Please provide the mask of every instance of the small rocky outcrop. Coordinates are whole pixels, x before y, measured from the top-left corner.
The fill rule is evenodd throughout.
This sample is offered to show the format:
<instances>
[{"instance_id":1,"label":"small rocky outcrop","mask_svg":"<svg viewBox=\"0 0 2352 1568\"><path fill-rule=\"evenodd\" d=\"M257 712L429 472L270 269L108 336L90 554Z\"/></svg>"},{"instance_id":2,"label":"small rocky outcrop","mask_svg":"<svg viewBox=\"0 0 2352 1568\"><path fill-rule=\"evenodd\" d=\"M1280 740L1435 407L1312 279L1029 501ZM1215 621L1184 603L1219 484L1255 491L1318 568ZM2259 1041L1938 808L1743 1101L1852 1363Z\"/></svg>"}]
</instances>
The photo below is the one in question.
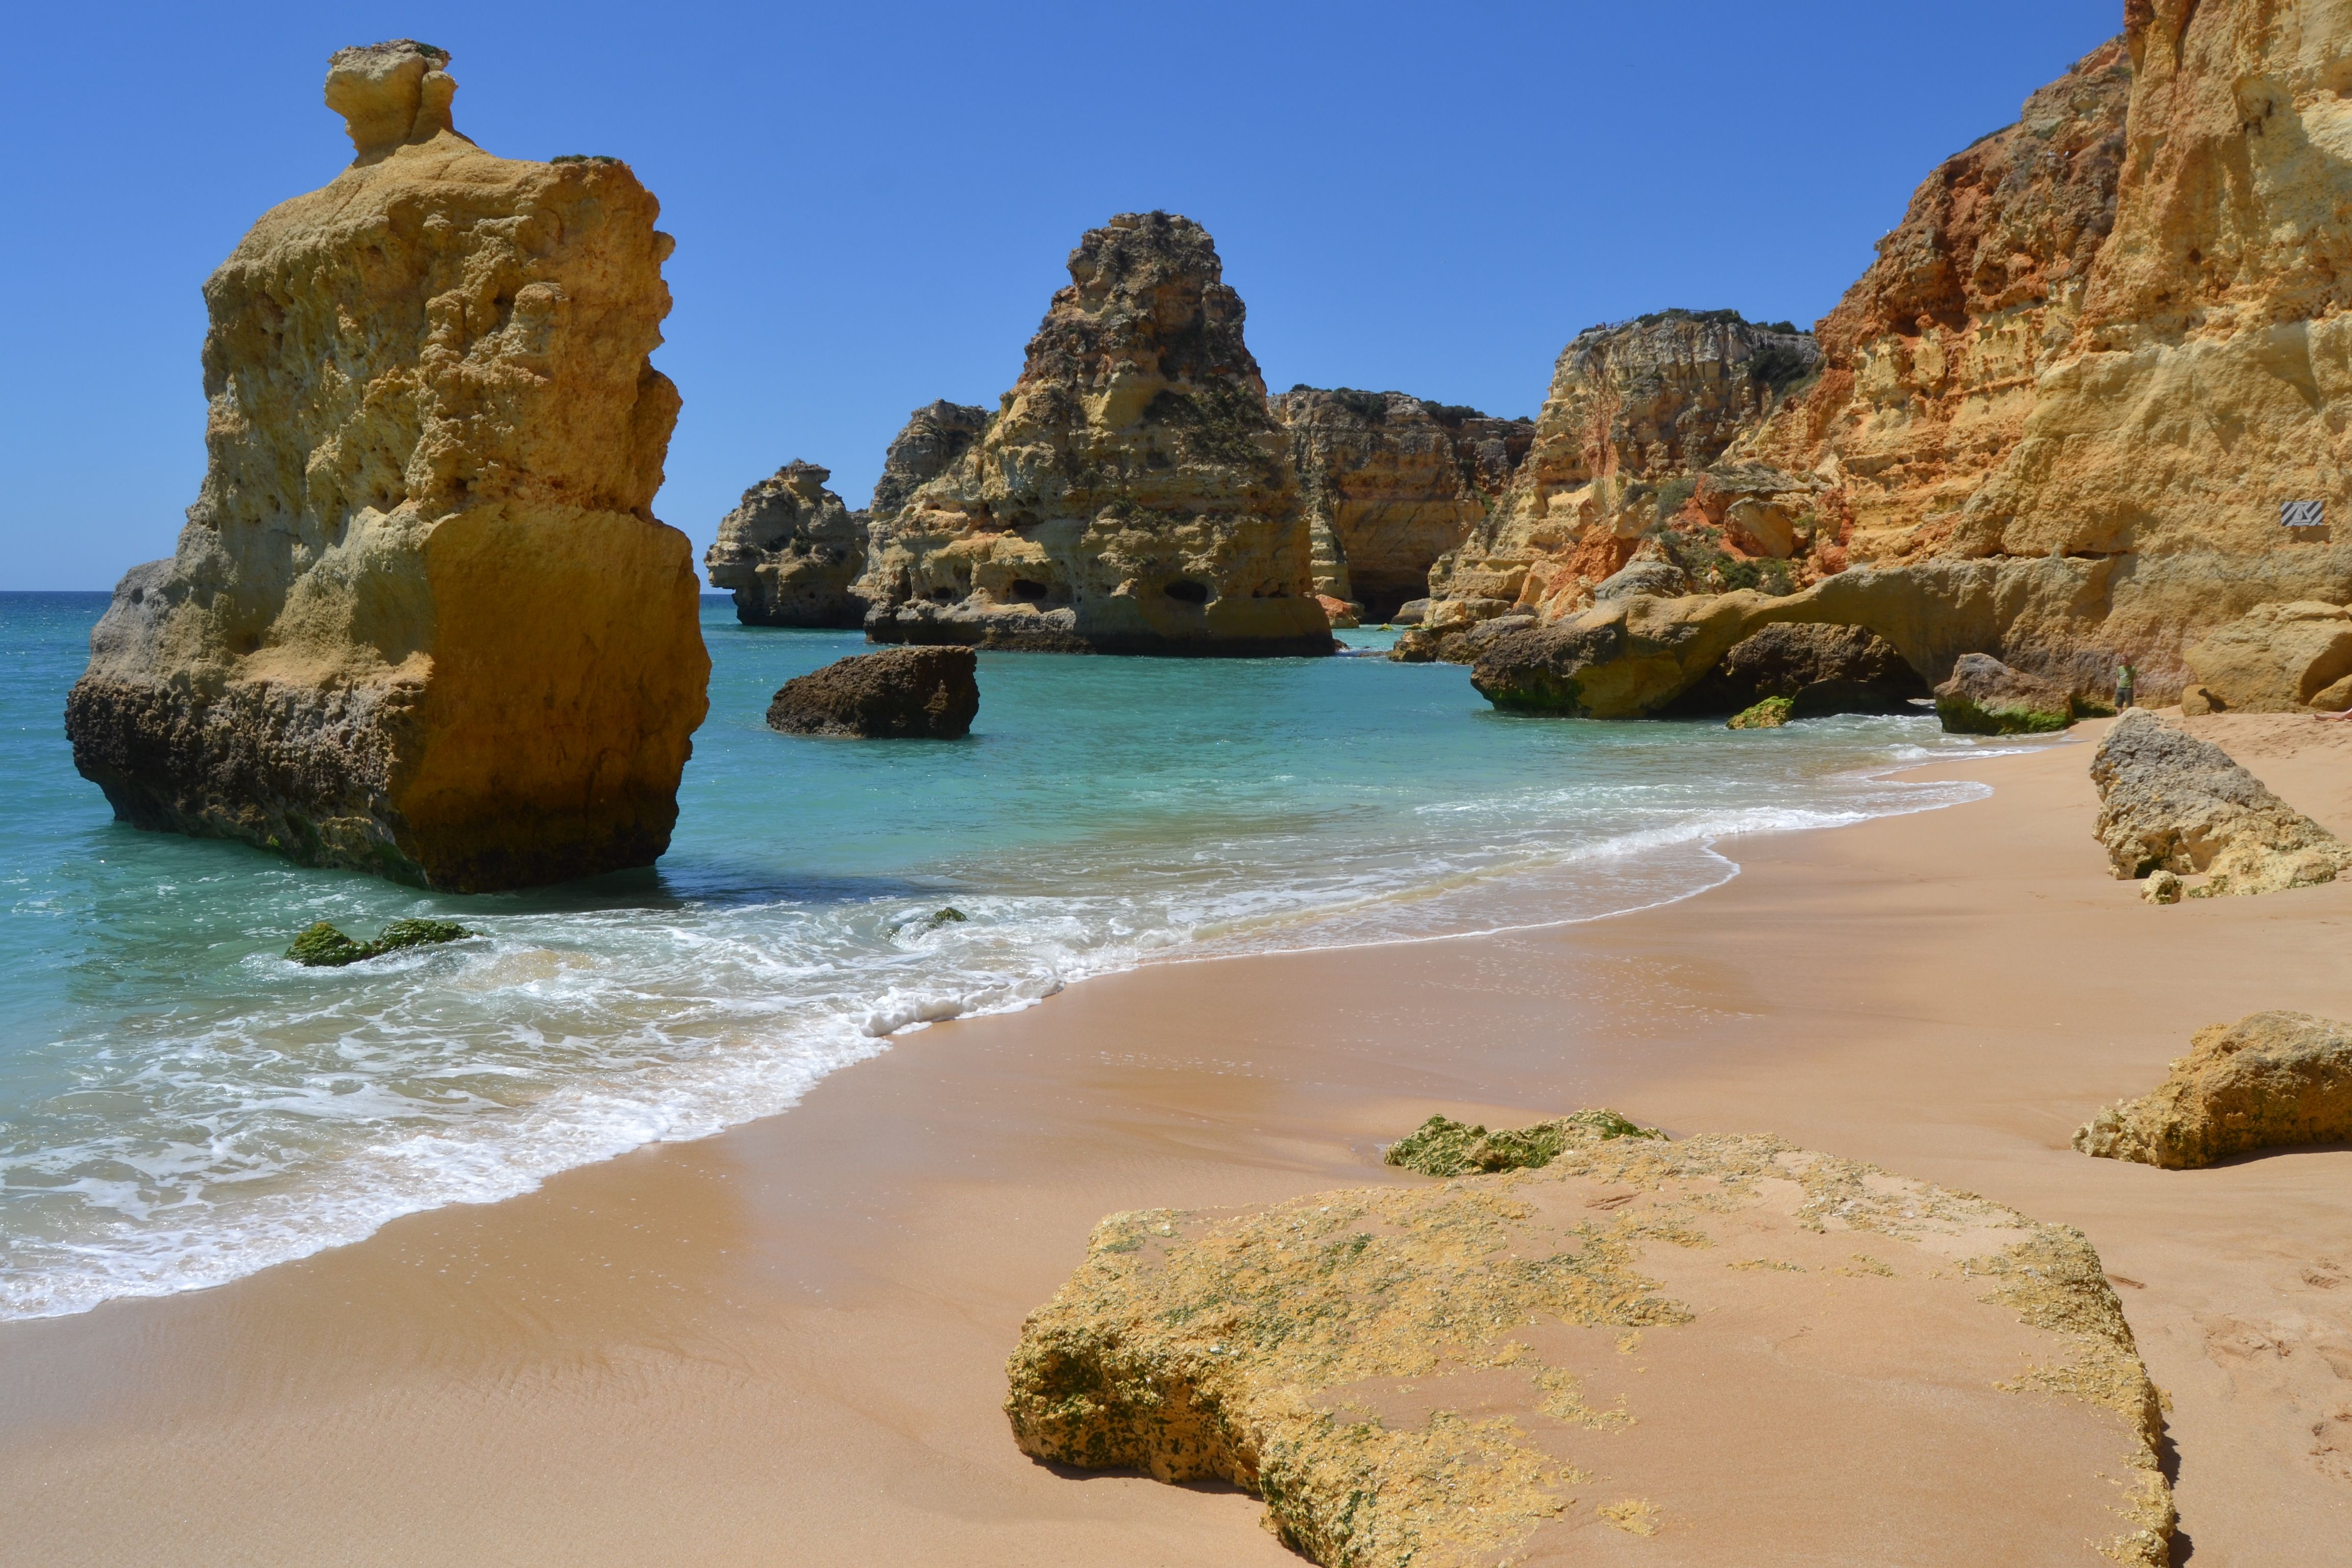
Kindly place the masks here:
<instances>
[{"instance_id":1,"label":"small rocky outcrop","mask_svg":"<svg viewBox=\"0 0 2352 1568\"><path fill-rule=\"evenodd\" d=\"M1072 284L1056 294L1003 408L961 458L871 526L867 572L857 589L872 605L866 628L874 641L975 645L1050 651L1258 656L1330 652L1329 622L1314 592L1311 542L1285 433L1270 413L1260 372L1243 338L1244 311L1205 230L1186 217L1154 213L1121 216L1086 235L1068 260Z\"/></svg>"},{"instance_id":2,"label":"small rocky outcrop","mask_svg":"<svg viewBox=\"0 0 2352 1568\"><path fill-rule=\"evenodd\" d=\"M208 467L173 558L132 568L92 636L92 659L67 702L76 765L132 825L241 842L459 892L520 887L652 863L667 847L690 736L706 711L707 669L690 544L650 510L680 400L649 360L668 308L656 204L625 164L605 157L535 162L493 157L451 129L446 52L406 40L336 53L326 85L358 154L331 184L268 211L205 285Z\"/></svg>"},{"instance_id":3,"label":"small rocky outcrop","mask_svg":"<svg viewBox=\"0 0 2352 1568\"><path fill-rule=\"evenodd\" d=\"M862 625L866 604L849 591L865 566L866 517L850 511L836 494L824 488L830 470L796 459L744 492L740 504L721 521L716 539L704 560L711 585L732 591L738 619L745 625L808 627L853 627Z\"/></svg>"},{"instance_id":4,"label":"small rocky outcrop","mask_svg":"<svg viewBox=\"0 0 2352 1568\"><path fill-rule=\"evenodd\" d=\"M1533 440L1533 421L1496 419L1469 408L1431 403L1402 394L1318 389L1301 385L1270 401L1275 417L1289 432L1304 510L1314 535L1316 591L1353 606L1363 618L1386 621L1407 602L1425 595L1430 568L1442 555L1460 545L1504 487Z\"/></svg>"},{"instance_id":5,"label":"small rocky outcrop","mask_svg":"<svg viewBox=\"0 0 2352 1568\"><path fill-rule=\"evenodd\" d=\"M328 921L317 921L298 936L286 952L285 957L308 967L341 967L413 947L447 943L478 934L456 922L408 918L388 923L372 943L354 941Z\"/></svg>"},{"instance_id":6,"label":"small rocky outcrop","mask_svg":"<svg viewBox=\"0 0 2352 1568\"><path fill-rule=\"evenodd\" d=\"M2183 889L2187 896L2248 895L2332 881L2352 866L2352 847L2284 802L2219 747L2181 732L2144 710L2125 713L2100 742L2090 772L2102 801L2095 833L2106 848L2116 878L2130 880L2164 873L2181 878L2202 874L2207 880Z\"/></svg>"},{"instance_id":7,"label":"small rocky outcrop","mask_svg":"<svg viewBox=\"0 0 2352 1568\"><path fill-rule=\"evenodd\" d=\"M1029 1316L1008 1367L1007 1414L1019 1447L1040 1459L1090 1468L1139 1468L1163 1481L1225 1480L1265 1499L1269 1526L1313 1562L1442 1568L1606 1556L1616 1535L1672 1532L1677 1562L1741 1562L1762 1538L1868 1539L1876 1558L1939 1556L1962 1527L1993 1562L2053 1561L2095 1543L2114 1561L2152 1568L2166 1562L2174 1514L2157 1456L2159 1403L2095 1252L2078 1231L2034 1222L2000 1205L1759 1136L1660 1141L1621 1119L1587 1114L1509 1135L1425 1125L1415 1147L1444 1170L1492 1161L1499 1172L1415 1185L1331 1192L1244 1211L1118 1213L1096 1226L1086 1260L1051 1302ZM1806 1353L1777 1359L1769 1401L1723 1401L1716 1392L1753 1377L1753 1341L1803 1335ZM1739 1460L1737 1502L1684 1451L1684 1431ZM1823 1448L1801 1435L1867 1422L1873 1442ZM1933 1468L1937 1478L1890 1508L1889 1477ZM2021 1420L2019 1400L2062 1405L2064 1421ZM1964 1432L1971 1463L1956 1478L1946 1457ZM1675 1368L1671 1380L1640 1375L1659 1356Z\"/></svg>"},{"instance_id":8,"label":"small rocky outcrop","mask_svg":"<svg viewBox=\"0 0 2352 1568\"><path fill-rule=\"evenodd\" d=\"M2352 1026L2302 1013L2264 1011L2229 1025L2215 1024L2195 1035L2190 1054L2173 1062L2167 1080L2148 1096L2105 1109L2074 1135L2075 1148L2095 1156L2137 1162L2174 1170L2204 1168L2236 1153L2352 1140Z\"/></svg>"},{"instance_id":9,"label":"small rocky outcrop","mask_svg":"<svg viewBox=\"0 0 2352 1568\"><path fill-rule=\"evenodd\" d=\"M897 648L847 658L787 682L776 692L765 717L770 727L787 733L864 738L952 739L967 734L980 703L974 653L967 647Z\"/></svg>"},{"instance_id":10,"label":"small rocky outcrop","mask_svg":"<svg viewBox=\"0 0 2352 1568\"><path fill-rule=\"evenodd\" d=\"M1436 1115L1386 1150L1383 1163L1439 1178L1517 1169L1540 1169L1575 1142L1623 1137L1661 1140L1665 1136L1657 1129L1642 1127L1613 1110L1595 1107L1515 1130L1493 1130Z\"/></svg>"},{"instance_id":11,"label":"small rocky outcrop","mask_svg":"<svg viewBox=\"0 0 2352 1568\"><path fill-rule=\"evenodd\" d=\"M2287 711L2308 708L2337 712L2352 705L2352 609L2318 600L2260 605L2188 648L2186 658L2193 683L2183 694L2183 711L2193 714L2218 710Z\"/></svg>"},{"instance_id":12,"label":"small rocky outcrop","mask_svg":"<svg viewBox=\"0 0 2352 1568\"><path fill-rule=\"evenodd\" d=\"M1733 730L1756 730L1785 727L1794 716L1792 700L1782 697L1767 697L1742 710L1726 721L1726 728Z\"/></svg>"},{"instance_id":13,"label":"small rocky outcrop","mask_svg":"<svg viewBox=\"0 0 2352 1568\"><path fill-rule=\"evenodd\" d=\"M1935 688L1936 711L1947 732L1986 735L2055 732L2074 724L2073 697L2066 689L2030 673L2013 669L1988 654L1973 653L1961 656L1955 663L1951 676Z\"/></svg>"},{"instance_id":14,"label":"small rocky outcrop","mask_svg":"<svg viewBox=\"0 0 2352 1568\"><path fill-rule=\"evenodd\" d=\"M1909 713L1911 700L1929 695L1928 684L1891 645L1864 627L1815 624L1779 624L1766 626L1732 647L1717 667L1664 710L1675 715L1714 715L1748 713L1769 702L1779 703L1780 721L1839 714Z\"/></svg>"}]
</instances>

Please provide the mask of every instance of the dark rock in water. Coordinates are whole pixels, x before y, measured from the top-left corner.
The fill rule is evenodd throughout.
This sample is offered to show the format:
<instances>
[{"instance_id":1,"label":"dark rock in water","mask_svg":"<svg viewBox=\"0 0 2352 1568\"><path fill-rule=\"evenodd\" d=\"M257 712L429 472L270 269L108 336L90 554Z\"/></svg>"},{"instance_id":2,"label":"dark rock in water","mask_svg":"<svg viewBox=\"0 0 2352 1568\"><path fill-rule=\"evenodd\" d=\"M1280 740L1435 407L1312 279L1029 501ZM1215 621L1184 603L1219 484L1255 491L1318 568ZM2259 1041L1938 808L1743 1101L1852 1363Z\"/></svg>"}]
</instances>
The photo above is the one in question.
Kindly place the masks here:
<instances>
[{"instance_id":1,"label":"dark rock in water","mask_svg":"<svg viewBox=\"0 0 2352 1568\"><path fill-rule=\"evenodd\" d=\"M455 922L412 918L389 923L374 942L358 942L327 921L316 922L299 936L286 952L286 957L309 967L341 967L404 948L449 942L478 934Z\"/></svg>"},{"instance_id":2,"label":"dark rock in water","mask_svg":"<svg viewBox=\"0 0 2352 1568\"><path fill-rule=\"evenodd\" d=\"M789 733L869 738L958 738L967 733L979 707L975 654L967 647L908 647L850 658L785 683L777 692L765 717L770 727Z\"/></svg>"},{"instance_id":3,"label":"dark rock in water","mask_svg":"<svg viewBox=\"0 0 2352 1568\"><path fill-rule=\"evenodd\" d=\"M1767 626L1735 646L1717 667L1665 710L1677 716L1743 713L1768 699L1789 699L1788 718L1800 719L1842 713L1898 713L1907 711L1910 699L1929 696L1928 684L1892 646L1865 627L1821 624L1779 624Z\"/></svg>"},{"instance_id":4,"label":"dark rock in water","mask_svg":"<svg viewBox=\"0 0 2352 1568\"><path fill-rule=\"evenodd\" d=\"M1951 677L1935 689L1937 712L1947 732L1979 734L2039 733L2065 730L2075 721L2070 691L2042 678L2013 669L1989 655L1973 653L1958 657Z\"/></svg>"}]
</instances>

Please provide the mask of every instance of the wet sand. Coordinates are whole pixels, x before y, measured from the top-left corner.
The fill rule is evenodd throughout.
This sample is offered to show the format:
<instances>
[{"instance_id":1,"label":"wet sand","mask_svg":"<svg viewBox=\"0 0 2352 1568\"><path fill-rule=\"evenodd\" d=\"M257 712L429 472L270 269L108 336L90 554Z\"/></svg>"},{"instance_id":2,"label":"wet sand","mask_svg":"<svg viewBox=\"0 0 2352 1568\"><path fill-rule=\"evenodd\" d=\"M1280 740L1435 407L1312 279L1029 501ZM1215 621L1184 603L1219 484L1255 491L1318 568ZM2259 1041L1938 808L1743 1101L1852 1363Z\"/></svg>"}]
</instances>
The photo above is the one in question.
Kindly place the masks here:
<instances>
[{"instance_id":1,"label":"wet sand","mask_svg":"<svg viewBox=\"0 0 2352 1568\"><path fill-rule=\"evenodd\" d=\"M1118 1208L1249 1202L1388 1179L1378 1149L1436 1109L1505 1122L1601 1102L1677 1132L1765 1130L2082 1226L2101 1251L2170 1411L2185 1561L2208 1568L2341 1563L2352 1531L2352 1149L2297 1152L2181 1173L2084 1158L2066 1141L2098 1105L2151 1089L2197 1026L2273 1006L2351 1017L2352 885L2155 908L2110 878L2093 838L2087 725L2068 744L1922 772L1994 784L1984 802L1843 829L1725 842L1743 874L1692 900L1591 924L1381 948L1166 965L1078 986L1028 1014L933 1026L826 1080L786 1116L566 1174L523 1199L410 1216L364 1242L204 1292L0 1329L0 1562L32 1563L1288 1563L1246 1495L1044 1468L1013 1449L998 1407L1018 1323L1076 1264L1093 1220ZM2352 729L2300 717L2199 721L2297 806L2352 835ZM1787 1542L1759 1542L1755 1563L1832 1561Z\"/></svg>"}]
</instances>

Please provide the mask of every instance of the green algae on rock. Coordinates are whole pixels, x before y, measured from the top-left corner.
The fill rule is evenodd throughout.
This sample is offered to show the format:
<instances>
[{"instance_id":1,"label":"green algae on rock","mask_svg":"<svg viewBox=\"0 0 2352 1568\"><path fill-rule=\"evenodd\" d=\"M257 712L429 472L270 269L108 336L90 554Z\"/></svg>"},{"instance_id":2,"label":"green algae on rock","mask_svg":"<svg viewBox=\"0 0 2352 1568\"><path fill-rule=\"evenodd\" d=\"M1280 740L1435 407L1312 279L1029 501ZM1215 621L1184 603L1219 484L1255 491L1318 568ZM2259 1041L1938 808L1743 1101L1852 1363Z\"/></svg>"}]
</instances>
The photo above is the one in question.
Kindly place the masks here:
<instances>
[{"instance_id":1,"label":"green algae on rock","mask_svg":"<svg viewBox=\"0 0 2352 1568\"><path fill-rule=\"evenodd\" d=\"M1023 1327L1005 1406L1017 1446L1035 1458L1092 1468L1135 1468L1168 1482L1223 1478L1265 1500L1269 1528L1315 1562L1360 1568L1488 1568L1501 1561L1573 1559L1616 1530L1675 1531L1688 1560L1724 1560L1768 1531L1850 1530L1898 1557L1968 1526L2000 1536L1988 1560L2047 1561L2060 1549L2149 1568L2166 1562L2174 1515L2157 1455L2159 1405L2095 1253L2078 1231L2033 1222L2000 1205L1763 1137L1606 1137L1581 1122L1545 1164L1415 1186L1329 1192L1245 1211L1120 1213L1097 1226L1085 1264ZM1759 1344L1784 1345L1794 1334L1803 1352L1770 1352L1775 1393L1754 1409L1708 1394L1754 1373ZM1672 1454L1685 1432L1741 1458L1737 1489ZM1809 1450L1807 1434L1846 1430L1868 1420L1871 1443ZM1854 1469L1852 1485L1821 1486L1824 1452ZM1915 1477L1933 1477L1900 1511L1883 1505ZM1439 1118L1423 1147L1469 1130ZM1957 1433L1973 1457L1960 1472L1947 1462ZM1756 1500L1803 1497L1784 1521ZM1872 1255L1846 1267L1864 1231Z\"/></svg>"},{"instance_id":2,"label":"green algae on rock","mask_svg":"<svg viewBox=\"0 0 2352 1568\"><path fill-rule=\"evenodd\" d=\"M407 919L388 923L374 942L357 942L327 921L314 923L295 939L284 956L308 967L341 967L410 947L445 943L478 934L457 923L424 919Z\"/></svg>"},{"instance_id":3,"label":"green algae on rock","mask_svg":"<svg viewBox=\"0 0 2352 1568\"><path fill-rule=\"evenodd\" d=\"M1538 1122L1523 1129L1493 1131L1434 1114L1417 1130L1389 1147L1384 1163L1441 1178L1475 1173L1543 1167L1558 1156L1572 1140L1624 1138L1664 1139L1657 1129L1641 1127L1612 1110L1598 1107Z\"/></svg>"},{"instance_id":4,"label":"green algae on rock","mask_svg":"<svg viewBox=\"0 0 2352 1568\"><path fill-rule=\"evenodd\" d=\"M1760 700L1727 720L1725 727L1733 730L1768 729L1782 727L1790 721L1794 705L1791 698L1771 697Z\"/></svg>"}]
</instances>

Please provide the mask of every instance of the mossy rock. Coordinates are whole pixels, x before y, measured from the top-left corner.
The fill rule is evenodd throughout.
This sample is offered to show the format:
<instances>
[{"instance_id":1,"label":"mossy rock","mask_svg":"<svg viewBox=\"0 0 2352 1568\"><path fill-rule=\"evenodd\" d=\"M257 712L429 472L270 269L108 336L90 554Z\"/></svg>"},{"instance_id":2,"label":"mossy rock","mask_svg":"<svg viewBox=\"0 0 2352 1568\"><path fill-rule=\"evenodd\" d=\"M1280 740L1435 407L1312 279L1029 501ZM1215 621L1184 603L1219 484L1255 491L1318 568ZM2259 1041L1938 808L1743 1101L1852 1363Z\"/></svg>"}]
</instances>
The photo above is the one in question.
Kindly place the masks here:
<instances>
[{"instance_id":1,"label":"mossy rock","mask_svg":"<svg viewBox=\"0 0 2352 1568\"><path fill-rule=\"evenodd\" d=\"M1624 1138L1664 1140L1664 1134L1657 1129L1643 1127L1606 1108L1594 1108L1516 1130L1494 1131L1436 1115L1387 1150L1384 1163L1443 1179L1468 1173L1542 1168L1559 1155L1571 1142Z\"/></svg>"},{"instance_id":2,"label":"mossy rock","mask_svg":"<svg viewBox=\"0 0 2352 1568\"><path fill-rule=\"evenodd\" d=\"M445 943L478 934L455 922L411 918L388 923L374 942L358 942L327 921L317 921L295 939L284 956L310 967L340 967L371 959L390 952L417 946Z\"/></svg>"},{"instance_id":3,"label":"mossy rock","mask_svg":"<svg viewBox=\"0 0 2352 1568\"><path fill-rule=\"evenodd\" d=\"M1965 698L1937 697L1936 710L1945 732L1989 735L2047 733L2066 730L2075 721L2072 710L2052 711L2020 707L1982 706Z\"/></svg>"},{"instance_id":4,"label":"mossy rock","mask_svg":"<svg viewBox=\"0 0 2352 1568\"><path fill-rule=\"evenodd\" d=\"M1732 730L1746 730L1777 728L1786 725L1791 718L1794 705L1792 698L1776 696L1763 699L1727 721L1726 727Z\"/></svg>"}]
</instances>

